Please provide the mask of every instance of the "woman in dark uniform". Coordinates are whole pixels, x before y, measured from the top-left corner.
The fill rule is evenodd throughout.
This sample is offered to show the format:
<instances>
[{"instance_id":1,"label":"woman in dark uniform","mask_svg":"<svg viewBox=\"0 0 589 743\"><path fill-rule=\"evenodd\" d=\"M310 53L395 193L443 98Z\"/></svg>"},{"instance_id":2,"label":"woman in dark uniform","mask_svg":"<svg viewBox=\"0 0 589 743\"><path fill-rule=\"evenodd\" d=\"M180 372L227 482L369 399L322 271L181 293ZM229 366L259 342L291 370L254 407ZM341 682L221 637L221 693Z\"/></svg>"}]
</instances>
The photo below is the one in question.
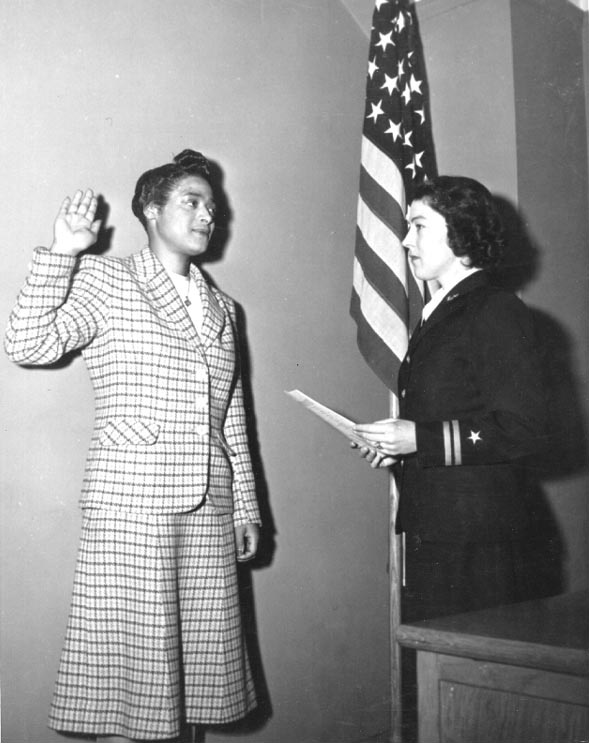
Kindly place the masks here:
<instances>
[{"instance_id":1,"label":"woman in dark uniform","mask_svg":"<svg viewBox=\"0 0 589 743\"><path fill-rule=\"evenodd\" d=\"M399 374L400 417L357 426L357 431L368 443L360 452L375 468L397 464L400 487L398 530L406 532L405 585L402 595L402 619L412 621L477 609L531 598L536 592L528 546L530 519L527 498L525 458L541 450L545 440L545 402L531 314L516 296L491 285L488 274L502 256L502 227L490 192L478 182L468 178L440 176L417 188L409 210L409 231L403 243L417 278L440 285L424 308L422 325L414 332Z\"/></svg>"}]
</instances>

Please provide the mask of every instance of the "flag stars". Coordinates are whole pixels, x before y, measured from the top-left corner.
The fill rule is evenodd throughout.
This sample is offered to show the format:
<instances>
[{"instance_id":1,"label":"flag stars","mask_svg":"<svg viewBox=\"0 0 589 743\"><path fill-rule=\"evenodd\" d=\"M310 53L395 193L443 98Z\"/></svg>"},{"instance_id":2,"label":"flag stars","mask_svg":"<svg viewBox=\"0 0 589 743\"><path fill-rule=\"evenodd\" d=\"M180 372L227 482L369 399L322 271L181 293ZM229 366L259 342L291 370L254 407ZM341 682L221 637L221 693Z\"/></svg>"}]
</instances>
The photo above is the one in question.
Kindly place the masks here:
<instances>
[{"instance_id":1,"label":"flag stars","mask_svg":"<svg viewBox=\"0 0 589 743\"><path fill-rule=\"evenodd\" d=\"M427 109L427 85L422 71L416 21L413 15L412 0L371 0L375 9L370 37L370 49L364 62L369 64L366 79L366 105L364 110L362 158L369 158L374 178L386 177L393 167L398 170L394 188L389 195L403 211L406 196L422 178L429 167L431 140ZM360 190L362 208L358 210L358 224L361 241L357 244L358 258L362 255L368 240L370 250L387 255L387 266L374 265L369 261L354 276L355 308L354 315L358 325L359 342L372 354L374 343L383 344L395 353L398 339L392 325L385 335L376 337L372 332L368 339L364 330L365 325L378 326L373 299L374 285L378 285L383 270L390 271L401 281L405 281L406 266L404 250L397 255L390 244L388 230L372 229L375 214L382 214L381 205L373 200L373 183L362 180ZM485 447L479 442L474 449L466 437L470 432L467 427L457 432L450 423L451 438L458 451L451 453L456 463L460 463L463 450L468 450L472 457ZM391 370L369 361L377 373L389 374ZM464 440L461 451L458 438L461 434ZM404 305L399 305L399 313L406 311ZM413 326L413 317L407 324Z\"/></svg>"},{"instance_id":2,"label":"flag stars","mask_svg":"<svg viewBox=\"0 0 589 743\"><path fill-rule=\"evenodd\" d=\"M409 84L411 92L415 92L421 94L422 94L421 88L422 82L423 81L418 81L412 73L411 76Z\"/></svg>"},{"instance_id":3,"label":"flag stars","mask_svg":"<svg viewBox=\"0 0 589 743\"><path fill-rule=\"evenodd\" d=\"M388 91L389 95L392 95L393 91L398 89L398 77L394 77L394 78L390 76L385 73L385 81L381 87L381 89L386 88Z\"/></svg>"},{"instance_id":4,"label":"flag stars","mask_svg":"<svg viewBox=\"0 0 589 743\"><path fill-rule=\"evenodd\" d=\"M423 154L424 156L424 151L418 153L414 153L411 163L405 166L405 169L411 170L413 180L416 178L417 170L423 168L422 162Z\"/></svg>"},{"instance_id":5,"label":"flag stars","mask_svg":"<svg viewBox=\"0 0 589 743\"><path fill-rule=\"evenodd\" d=\"M376 45L377 47L381 47L385 52L388 46L389 45L395 46L391 38L393 33L392 31L387 34L379 33L380 41Z\"/></svg>"},{"instance_id":6,"label":"flag stars","mask_svg":"<svg viewBox=\"0 0 589 743\"><path fill-rule=\"evenodd\" d=\"M416 172L416 167L414 159L410 163L405 166L405 169L411 170L413 180L414 178L415 180Z\"/></svg>"},{"instance_id":7,"label":"flag stars","mask_svg":"<svg viewBox=\"0 0 589 743\"><path fill-rule=\"evenodd\" d=\"M375 104L371 103L372 110L370 114L365 118L372 119L376 123L379 116L384 114L382 107L382 100Z\"/></svg>"},{"instance_id":8,"label":"flag stars","mask_svg":"<svg viewBox=\"0 0 589 743\"><path fill-rule=\"evenodd\" d=\"M401 123L396 124L389 118L389 128L385 132L385 134L391 134L393 138L393 141L397 141L397 139L401 139Z\"/></svg>"}]
</instances>

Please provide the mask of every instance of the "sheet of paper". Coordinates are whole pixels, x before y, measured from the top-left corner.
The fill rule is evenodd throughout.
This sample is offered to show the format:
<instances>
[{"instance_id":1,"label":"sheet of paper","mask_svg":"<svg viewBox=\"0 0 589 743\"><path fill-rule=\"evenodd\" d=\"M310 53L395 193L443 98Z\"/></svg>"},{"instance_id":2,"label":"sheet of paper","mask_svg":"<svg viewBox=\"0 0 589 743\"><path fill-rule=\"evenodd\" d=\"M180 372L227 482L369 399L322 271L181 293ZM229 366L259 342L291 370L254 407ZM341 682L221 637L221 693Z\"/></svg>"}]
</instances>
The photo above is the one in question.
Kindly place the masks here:
<instances>
[{"instance_id":1,"label":"sheet of paper","mask_svg":"<svg viewBox=\"0 0 589 743\"><path fill-rule=\"evenodd\" d=\"M323 420L343 435L348 439L362 446L366 446L366 441L354 433L353 429L355 422L339 414L311 398L297 389L289 391L285 393L301 404L308 410Z\"/></svg>"}]
</instances>

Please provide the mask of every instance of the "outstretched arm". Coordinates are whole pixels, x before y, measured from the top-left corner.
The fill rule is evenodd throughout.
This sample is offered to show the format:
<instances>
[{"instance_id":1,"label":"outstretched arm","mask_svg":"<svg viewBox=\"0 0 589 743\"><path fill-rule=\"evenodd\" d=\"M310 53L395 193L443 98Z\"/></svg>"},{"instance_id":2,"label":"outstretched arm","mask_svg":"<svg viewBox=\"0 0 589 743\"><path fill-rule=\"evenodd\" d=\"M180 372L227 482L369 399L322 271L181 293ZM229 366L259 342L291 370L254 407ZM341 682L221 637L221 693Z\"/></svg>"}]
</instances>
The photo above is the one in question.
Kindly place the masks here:
<instances>
[{"instance_id":1,"label":"outstretched arm","mask_svg":"<svg viewBox=\"0 0 589 743\"><path fill-rule=\"evenodd\" d=\"M85 192L78 190L73 197L64 199L55 220L53 241L50 249L40 248L35 249L30 273L11 313L5 337L5 348L8 355L16 364L48 364L57 361L63 354L84 346L91 342L105 322L109 293L107 274L101 270L92 270L93 263L87 263L85 269L81 270L82 260L78 260L78 255L95 243L101 223L95 219L97 200L92 190L88 188ZM88 256L88 262L94 257Z\"/></svg>"}]
</instances>

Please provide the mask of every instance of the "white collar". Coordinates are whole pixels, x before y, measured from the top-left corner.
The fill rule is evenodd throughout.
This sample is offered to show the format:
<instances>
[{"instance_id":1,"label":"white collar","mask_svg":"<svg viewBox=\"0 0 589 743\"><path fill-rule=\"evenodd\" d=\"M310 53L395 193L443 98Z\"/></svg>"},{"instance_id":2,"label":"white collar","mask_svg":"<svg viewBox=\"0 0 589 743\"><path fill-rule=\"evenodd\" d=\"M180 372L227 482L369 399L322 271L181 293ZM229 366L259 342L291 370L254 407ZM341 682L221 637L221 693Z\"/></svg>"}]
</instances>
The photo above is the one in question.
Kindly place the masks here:
<instances>
[{"instance_id":1,"label":"white collar","mask_svg":"<svg viewBox=\"0 0 589 743\"><path fill-rule=\"evenodd\" d=\"M451 291L453 288L466 278L471 275L482 270L481 268L473 267L467 269L458 276L451 282L444 287L441 287L436 291L425 305L422 311L422 323L429 318L429 317L436 308Z\"/></svg>"}]
</instances>

